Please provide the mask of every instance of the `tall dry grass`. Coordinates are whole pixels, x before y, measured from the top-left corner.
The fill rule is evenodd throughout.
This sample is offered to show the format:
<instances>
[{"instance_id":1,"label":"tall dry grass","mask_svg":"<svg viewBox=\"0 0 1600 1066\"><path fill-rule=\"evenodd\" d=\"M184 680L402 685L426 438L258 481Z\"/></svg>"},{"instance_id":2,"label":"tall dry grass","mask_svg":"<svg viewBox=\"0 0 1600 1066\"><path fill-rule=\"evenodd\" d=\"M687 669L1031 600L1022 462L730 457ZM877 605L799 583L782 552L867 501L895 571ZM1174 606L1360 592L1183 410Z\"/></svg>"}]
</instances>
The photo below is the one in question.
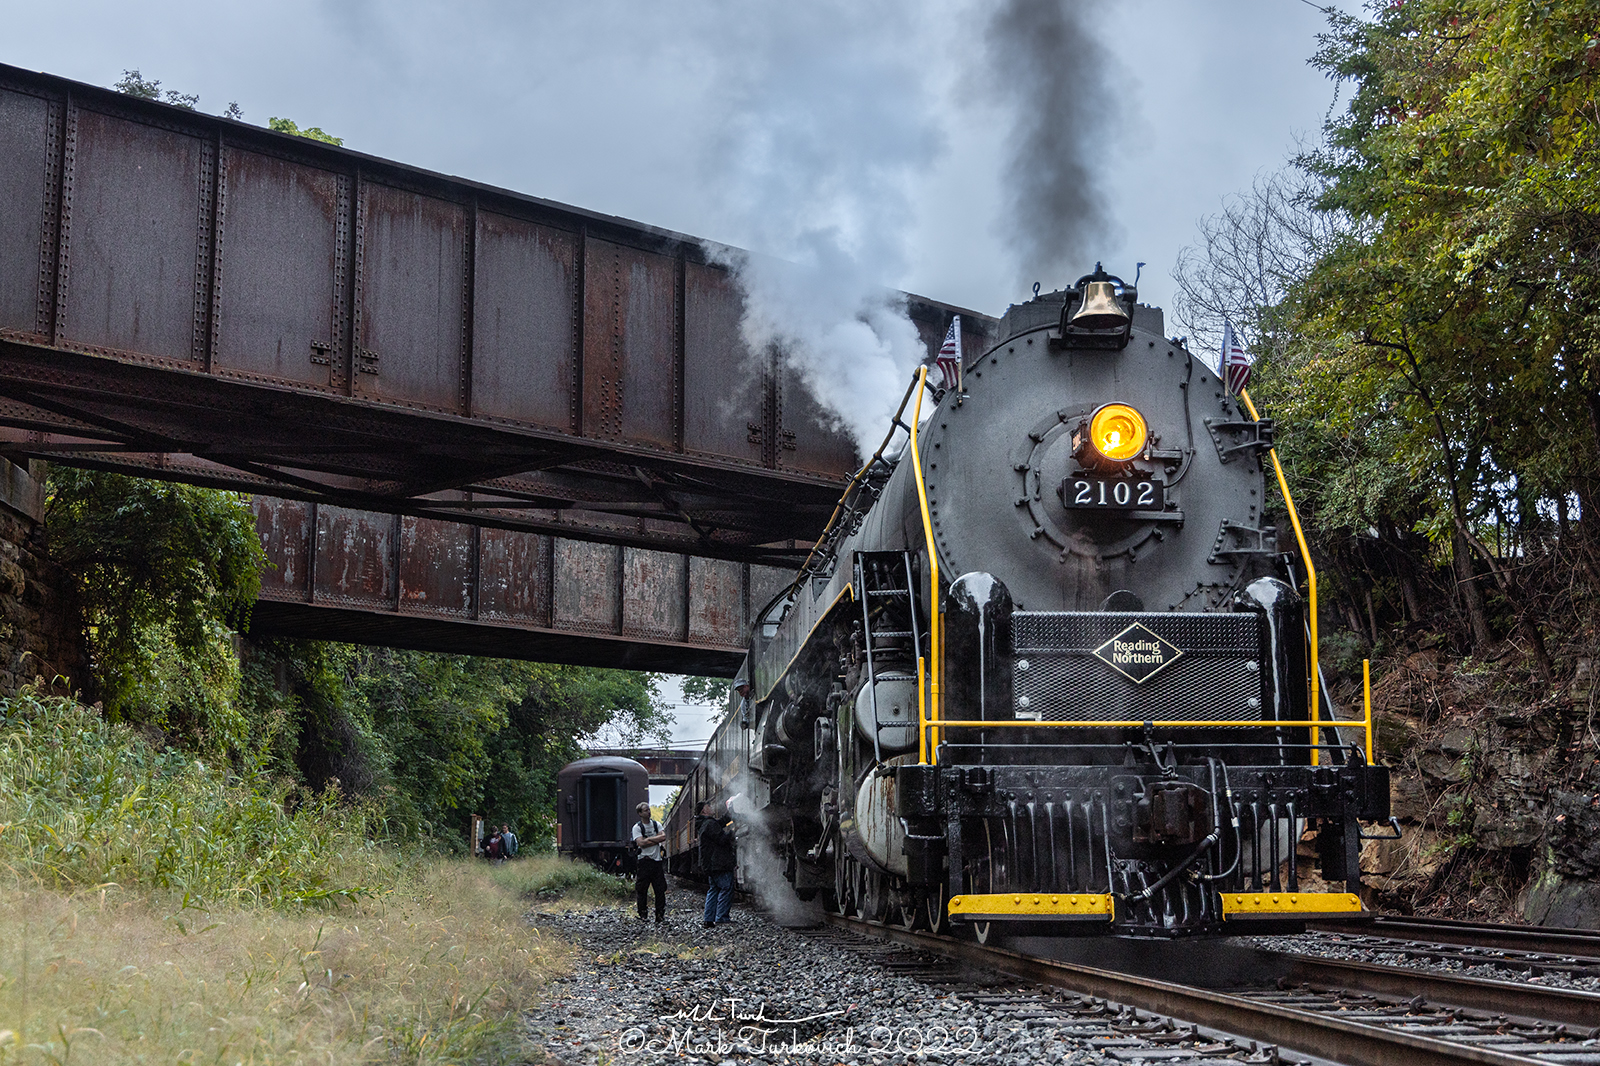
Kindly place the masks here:
<instances>
[{"instance_id":1,"label":"tall dry grass","mask_svg":"<svg viewBox=\"0 0 1600 1066\"><path fill-rule=\"evenodd\" d=\"M43 888L17 888L0 895L0 1063L50 1064L365 1062L436 1063L519 1061L527 1054L518 1015L550 977L566 969L567 949L526 924L524 898L502 885L482 864L440 859L419 863L382 896L334 913L230 904L206 911L170 910L118 889L70 894Z\"/></svg>"},{"instance_id":2,"label":"tall dry grass","mask_svg":"<svg viewBox=\"0 0 1600 1066\"><path fill-rule=\"evenodd\" d=\"M156 751L134 734L71 702L27 695L0 702L0 1064L95 1063L513 1062L526 1055L518 1014L549 977L566 969L567 948L544 940L524 919L539 863L504 867L402 854L370 840L368 814L328 797L310 797L258 777L224 772L180 753Z\"/></svg>"}]
</instances>

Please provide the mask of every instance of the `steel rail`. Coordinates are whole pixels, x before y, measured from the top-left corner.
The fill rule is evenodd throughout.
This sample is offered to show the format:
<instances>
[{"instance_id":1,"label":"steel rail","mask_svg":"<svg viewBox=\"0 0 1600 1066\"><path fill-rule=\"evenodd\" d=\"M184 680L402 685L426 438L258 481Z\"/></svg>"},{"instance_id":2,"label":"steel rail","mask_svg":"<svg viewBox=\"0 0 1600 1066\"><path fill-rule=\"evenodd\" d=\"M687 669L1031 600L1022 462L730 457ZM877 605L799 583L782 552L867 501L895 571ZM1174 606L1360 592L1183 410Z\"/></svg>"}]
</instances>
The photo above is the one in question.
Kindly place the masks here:
<instances>
[{"instance_id":1,"label":"steel rail","mask_svg":"<svg viewBox=\"0 0 1600 1066\"><path fill-rule=\"evenodd\" d=\"M1533 926L1524 927L1446 919L1414 917L1378 917L1369 921L1351 922L1325 921L1307 922L1308 930L1387 938L1392 940L1458 945L1537 954L1562 955L1585 959L1600 959L1600 931Z\"/></svg>"},{"instance_id":2,"label":"steel rail","mask_svg":"<svg viewBox=\"0 0 1600 1066\"><path fill-rule=\"evenodd\" d=\"M1053 960L831 914L825 917L829 924L939 954L1032 981L1064 987L1081 994L1094 996L1351 1066L1461 1066L1464 1062L1490 1066L1531 1066L1548 1060L1407 1032L1304 1009L1253 1000L1244 995L1208 990L1157 979Z\"/></svg>"},{"instance_id":3,"label":"steel rail","mask_svg":"<svg viewBox=\"0 0 1600 1066\"><path fill-rule=\"evenodd\" d=\"M1570 989L1553 988L1425 970L1284 952L1267 951L1283 961L1288 977L1320 990L1345 989L1396 997L1403 1001L1419 995L1430 1003L1537 1021L1553 1022L1592 1029L1600 1027L1600 994Z\"/></svg>"}]
</instances>

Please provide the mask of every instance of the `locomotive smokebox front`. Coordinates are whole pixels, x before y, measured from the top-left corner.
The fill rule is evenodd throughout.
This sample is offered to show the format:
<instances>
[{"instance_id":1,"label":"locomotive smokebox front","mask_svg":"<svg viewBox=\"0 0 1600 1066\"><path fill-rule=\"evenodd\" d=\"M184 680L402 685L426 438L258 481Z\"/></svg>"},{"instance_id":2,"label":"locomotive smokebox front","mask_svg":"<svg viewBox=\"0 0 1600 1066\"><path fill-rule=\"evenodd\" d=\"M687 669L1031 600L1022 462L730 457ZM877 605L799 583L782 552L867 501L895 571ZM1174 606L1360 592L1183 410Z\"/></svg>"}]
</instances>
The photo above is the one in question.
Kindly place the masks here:
<instances>
[{"instance_id":1,"label":"locomotive smokebox front","mask_svg":"<svg viewBox=\"0 0 1600 1066\"><path fill-rule=\"evenodd\" d=\"M982 570L1003 581L1019 609L1062 611L1132 610L1199 611L1225 608L1252 559L1276 553L1275 530L1265 524L1261 453L1272 439L1259 422L1247 419L1217 377L1180 345L1164 337L1161 311L1138 305L1132 288L1099 273L1070 288L1009 309L1000 326L1001 341L966 371L959 403L948 397L935 409L923 442L929 510L942 570L955 575Z\"/></svg>"}]
</instances>

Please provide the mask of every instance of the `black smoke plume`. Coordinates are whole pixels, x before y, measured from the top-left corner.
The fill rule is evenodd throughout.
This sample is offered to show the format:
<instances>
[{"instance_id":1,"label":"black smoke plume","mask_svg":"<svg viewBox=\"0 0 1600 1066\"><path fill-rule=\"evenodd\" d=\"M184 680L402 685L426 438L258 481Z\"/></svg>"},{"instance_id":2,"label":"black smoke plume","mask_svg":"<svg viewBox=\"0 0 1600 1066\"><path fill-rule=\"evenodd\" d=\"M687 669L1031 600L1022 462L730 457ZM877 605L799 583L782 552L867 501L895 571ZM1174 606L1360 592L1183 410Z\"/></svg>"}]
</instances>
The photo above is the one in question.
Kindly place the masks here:
<instances>
[{"instance_id":1,"label":"black smoke plume","mask_svg":"<svg viewBox=\"0 0 1600 1066\"><path fill-rule=\"evenodd\" d=\"M1111 84L1114 62L1085 23L1096 7L1075 0L1001 0L985 31L989 86L998 103L1012 116L1003 183L1008 192L1002 219L1002 236L1012 243L1023 286L1039 281L1046 290L1067 285L1101 258L1118 232L1100 176L1117 134L1117 104Z\"/></svg>"}]
</instances>

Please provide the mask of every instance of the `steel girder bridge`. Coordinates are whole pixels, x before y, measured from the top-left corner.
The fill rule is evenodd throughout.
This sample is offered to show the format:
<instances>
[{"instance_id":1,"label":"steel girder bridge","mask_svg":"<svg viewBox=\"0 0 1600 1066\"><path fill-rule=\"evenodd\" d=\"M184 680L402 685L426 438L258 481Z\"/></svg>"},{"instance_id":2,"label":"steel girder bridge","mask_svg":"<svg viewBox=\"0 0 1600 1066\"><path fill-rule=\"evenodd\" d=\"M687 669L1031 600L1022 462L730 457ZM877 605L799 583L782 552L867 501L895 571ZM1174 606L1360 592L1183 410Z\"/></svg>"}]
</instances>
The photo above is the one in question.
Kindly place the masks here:
<instances>
[{"instance_id":1,"label":"steel girder bridge","mask_svg":"<svg viewBox=\"0 0 1600 1066\"><path fill-rule=\"evenodd\" d=\"M342 639L572 661L731 673L746 622L818 535L858 455L779 352L750 352L740 333L744 297L720 250L695 238L0 64L0 454L251 492L274 569L257 615L265 629ZM969 354L982 350L992 318L911 296L907 310L931 350L939 346L952 313L963 313Z\"/></svg>"}]
</instances>

